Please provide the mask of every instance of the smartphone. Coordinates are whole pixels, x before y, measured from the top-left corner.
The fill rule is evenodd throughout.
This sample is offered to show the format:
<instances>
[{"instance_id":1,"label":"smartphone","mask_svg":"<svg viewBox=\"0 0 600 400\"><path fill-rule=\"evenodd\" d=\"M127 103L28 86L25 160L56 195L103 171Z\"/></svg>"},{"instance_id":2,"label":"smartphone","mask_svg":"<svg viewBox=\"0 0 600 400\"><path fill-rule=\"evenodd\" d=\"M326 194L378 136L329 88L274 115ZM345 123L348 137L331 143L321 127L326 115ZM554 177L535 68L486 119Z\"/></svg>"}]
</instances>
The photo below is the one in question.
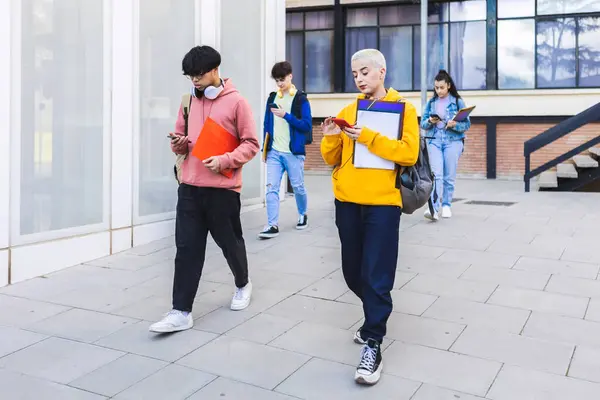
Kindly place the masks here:
<instances>
[{"instance_id":1,"label":"smartphone","mask_svg":"<svg viewBox=\"0 0 600 400\"><path fill-rule=\"evenodd\" d=\"M430 117L433 118L438 118L436 119L441 120L441 118L436 114L430 114Z\"/></svg>"},{"instance_id":2,"label":"smartphone","mask_svg":"<svg viewBox=\"0 0 600 400\"><path fill-rule=\"evenodd\" d=\"M274 109L278 109L281 107L278 104L274 103L270 103L269 106L269 108L273 109L276 108Z\"/></svg>"},{"instance_id":3,"label":"smartphone","mask_svg":"<svg viewBox=\"0 0 600 400\"><path fill-rule=\"evenodd\" d=\"M339 118L332 118L332 121L341 128L346 128L344 127L352 128L353 126L349 124L346 120Z\"/></svg>"},{"instance_id":4,"label":"smartphone","mask_svg":"<svg viewBox=\"0 0 600 400\"><path fill-rule=\"evenodd\" d=\"M172 140L174 140L178 138L179 136L174 135L171 133L168 135L166 136Z\"/></svg>"}]
</instances>

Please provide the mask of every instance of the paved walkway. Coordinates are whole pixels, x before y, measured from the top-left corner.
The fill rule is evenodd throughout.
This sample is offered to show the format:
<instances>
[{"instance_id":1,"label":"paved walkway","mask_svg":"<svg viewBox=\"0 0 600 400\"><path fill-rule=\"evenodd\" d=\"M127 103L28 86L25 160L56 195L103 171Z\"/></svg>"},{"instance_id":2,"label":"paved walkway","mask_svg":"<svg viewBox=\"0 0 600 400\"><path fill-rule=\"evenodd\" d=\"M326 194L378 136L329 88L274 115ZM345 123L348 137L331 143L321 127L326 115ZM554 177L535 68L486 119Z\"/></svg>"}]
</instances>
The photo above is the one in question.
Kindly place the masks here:
<instances>
[{"instance_id":1,"label":"paved walkway","mask_svg":"<svg viewBox=\"0 0 600 400\"><path fill-rule=\"evenodd\" d=\"M173 335L159 336L148 333L148 325L169 309L172 275L173 237L122 253L0 290L0 399L228 399L245 400L324 399L465 400L600 399L600 251L600 194L522 193L521 182L459 181L453 219L429 224L419 215L403 216L400 255L394 293L395 309L389 322L384 359L384 374L377 387L367 388L355 386L352 375L361 349L352 342L353 330L361 324L362 309L344 284L339 268L339 245L332 217L332 198L327 177L309 177L311 229L295 232L294 201L283 203L283 232L277 240L259 241L254 238L264 222L264 210L250 211L243 216L255 293L250 308L241 312L228 311L233 281L216 246L210 243L206 267L195 305L195 329ZM473 200L511 202L515 204L471 204Z\"/></svg>"}]
</instances>

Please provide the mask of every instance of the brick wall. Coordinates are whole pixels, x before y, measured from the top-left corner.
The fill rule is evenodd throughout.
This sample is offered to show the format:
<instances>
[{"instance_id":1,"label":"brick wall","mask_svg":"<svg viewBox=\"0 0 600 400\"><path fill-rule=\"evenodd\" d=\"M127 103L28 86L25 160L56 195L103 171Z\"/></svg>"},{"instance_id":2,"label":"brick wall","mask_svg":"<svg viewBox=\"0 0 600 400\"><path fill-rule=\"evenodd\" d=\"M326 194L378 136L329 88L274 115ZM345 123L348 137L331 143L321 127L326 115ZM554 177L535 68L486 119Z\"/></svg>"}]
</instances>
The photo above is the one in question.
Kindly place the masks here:
<instances>
[{"instance_id":1,"label":"brick wall","mask_svg":"<svg viewBox=\"0 0 600 400\"><path fill-rule=\"evenodd\" d=\"M499 124L497 127L497 174L499 178L506 177L522 177L524 172L524 142L529 139L543 132L555 124ZM537 167L550 160L584 143L600 134L600 123L589 124L577 130L537 151L532 154L531 163L532 169Z\"/></svg>"},{"instance_id":2,"label":"brick wall","mask_svg":"<svg viewBox=\"0 0 600 400\"><path fill-rule=\"evenodd\" d=\"M487 172L487 157L486 134L486 124L473 124L467 133L465 141L465 149L459 161L458 170L458 175L485 177Z\"/></svg>"},{"instance_id":3,"label":"brick wall","mask_svg":"<svg viewBox=\"0 0 600 400\"><path fill-rule=\"evenodd\" d=\"M313 143L306 146L306 152L307 154L305 164L305 170L315 173L326 173L332 170L332 167L328 166L323 160L320 150L320 144L323 136L322 131L320 126L323 119L313 119Z\"/></svg>"}]
</instances>

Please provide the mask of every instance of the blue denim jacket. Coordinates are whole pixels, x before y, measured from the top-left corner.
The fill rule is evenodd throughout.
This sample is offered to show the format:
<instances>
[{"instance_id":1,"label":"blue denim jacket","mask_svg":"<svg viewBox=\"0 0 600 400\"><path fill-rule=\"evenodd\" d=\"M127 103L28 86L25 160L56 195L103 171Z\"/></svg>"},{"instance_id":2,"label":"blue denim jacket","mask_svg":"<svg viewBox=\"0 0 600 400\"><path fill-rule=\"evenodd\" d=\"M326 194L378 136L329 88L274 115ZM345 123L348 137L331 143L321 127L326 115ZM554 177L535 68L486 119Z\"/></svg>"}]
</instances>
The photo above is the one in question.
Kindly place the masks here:
<instances>
[{"instance_id":1,"label":"blue denim jacket","mask_svg":"<svg viewBox=\"0 0 600 400\"><path fill-rule=\"evenodd\" d=\"M435 125L429 122L430 115L436 111L436 104L439 99L438 97L434 97L428 101L422 115L421 124L421 128L427 131L427 137L441 138L443 134L447 134L451 140L462 140L465 136L465 132L471 127L470 116L464 121L458 122L454 128L439 128ZM455 97L449 94L449 102L447 108L447 112L448 120L452 119L457 114L459 109L466 107L464 100L461 97L457 102Z\"/></svg>"}]
</instances>

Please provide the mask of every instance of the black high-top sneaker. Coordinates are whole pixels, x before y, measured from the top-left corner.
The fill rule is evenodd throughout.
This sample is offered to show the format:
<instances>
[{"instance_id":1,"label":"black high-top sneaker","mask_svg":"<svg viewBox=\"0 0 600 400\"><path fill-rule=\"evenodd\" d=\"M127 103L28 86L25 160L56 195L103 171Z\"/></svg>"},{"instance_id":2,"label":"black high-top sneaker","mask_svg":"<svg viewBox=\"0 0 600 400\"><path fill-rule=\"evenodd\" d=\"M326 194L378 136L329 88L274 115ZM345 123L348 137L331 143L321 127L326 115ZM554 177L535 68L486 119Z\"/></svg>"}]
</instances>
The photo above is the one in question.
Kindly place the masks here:
<instances>
[{"instance_id":1,"label":"black high-top sneaker","mask_svg":"<svg viewBox=\"0 0 600 400\"><path fill-rule=\"evenodd\" d=\"M307 228L308 226L308 219L307 215L301 215L303 216L299 216L298 221L296 227L296 229L301 230L303 230Z\"/></svg>"},{"instance_id":2,"label":"black high-top sneaker","mask_svg":"<svg viewBox=\"0 0 600 400\"><path fill-rule=\"evenodd\" d=\"M361 351L361 359L355 374L355 381L360 384L373 385L378 382L383 368L382 357L379 343L372 339L368 339L366 344L363 347Z\"/></svg>"},{"instance_id":3,"label":"black high-top sneaker","mask_svg":"<svg viewBox=\"0 0 600 400\"><path fill-rule=\"evenodd\" d=\"M259 233L258 237L262 239L268 239L277 237L279 234L279 228L275 226L267 226L263 231Z\"/></svg>"}]
</instances>

